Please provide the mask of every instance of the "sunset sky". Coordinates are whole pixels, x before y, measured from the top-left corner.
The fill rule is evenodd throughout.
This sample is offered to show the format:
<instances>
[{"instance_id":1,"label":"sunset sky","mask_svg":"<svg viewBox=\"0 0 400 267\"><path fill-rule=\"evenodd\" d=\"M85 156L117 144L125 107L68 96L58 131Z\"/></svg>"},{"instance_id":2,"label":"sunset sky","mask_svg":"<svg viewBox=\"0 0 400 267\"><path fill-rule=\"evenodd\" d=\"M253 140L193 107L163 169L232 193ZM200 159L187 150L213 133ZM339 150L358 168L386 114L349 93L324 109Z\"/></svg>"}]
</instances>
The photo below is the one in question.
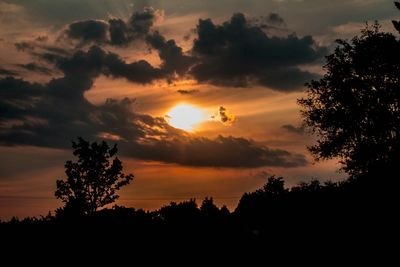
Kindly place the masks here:
<instances>
[{"instance_id":1,"label":"sunset sky","mask_svg":"<svg viewBox=\"0 0 400 267\"><path fill-rule=\"evenodd\" d=\"M336 180L344 177L336 160L315 163L306 148L315 140L301 128L301 117L296 100L304 95L304 83L323 76L324 57L334 49L336 38L350 38L359 32L367 21L379 20L385 30L391 31L391 20L398 15L392 1L384 0L163 0L146 1L123 0L0 0L0 219L8 219L14 215L19 217L44 215L63 204L54 197L56 179L64 178L64 162L73 158L70 142L80 136L90 141L105 140L110 144L117 143L125 172L135 174L135 181L121 190L117 204L138 208L155 209L170 202L212 196L217 204L235 208L241 195L259 188L270 175L284 176L288 186L313 179Z\"/></svg>"}]
</instances>

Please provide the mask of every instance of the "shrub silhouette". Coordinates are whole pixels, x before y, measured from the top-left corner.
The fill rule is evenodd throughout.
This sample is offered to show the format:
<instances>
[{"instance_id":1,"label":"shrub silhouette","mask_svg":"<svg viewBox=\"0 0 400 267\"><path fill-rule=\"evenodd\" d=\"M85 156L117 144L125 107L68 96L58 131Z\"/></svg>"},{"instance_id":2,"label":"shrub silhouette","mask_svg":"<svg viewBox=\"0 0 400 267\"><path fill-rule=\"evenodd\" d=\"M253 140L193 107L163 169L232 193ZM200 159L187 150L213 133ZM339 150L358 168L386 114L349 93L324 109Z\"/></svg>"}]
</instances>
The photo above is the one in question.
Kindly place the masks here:
<instances>
[{"instance_id":1,"label":"shrub silhouette","mask_svg":"<svg viewBox=\"0 0 400 267\"><path fill-rule=\"evenodd\" d=\"M115 156L118 150L115 144L111 149L106 142L97 143L97 142L90 143L79 137L77 142L72 142L73 154L78 157L77 162L67 161L65 165L67 178L66 180L57 180L56 184L57 189L54 195L65 203L65 207L57 212L59 214L70 215L88 215L92 214L102 207L113 202L119 197L115 192L122 187L128 184L133 178L132 174L125 175L122 171L122 162Z\"/></svg>"}]
</instances>

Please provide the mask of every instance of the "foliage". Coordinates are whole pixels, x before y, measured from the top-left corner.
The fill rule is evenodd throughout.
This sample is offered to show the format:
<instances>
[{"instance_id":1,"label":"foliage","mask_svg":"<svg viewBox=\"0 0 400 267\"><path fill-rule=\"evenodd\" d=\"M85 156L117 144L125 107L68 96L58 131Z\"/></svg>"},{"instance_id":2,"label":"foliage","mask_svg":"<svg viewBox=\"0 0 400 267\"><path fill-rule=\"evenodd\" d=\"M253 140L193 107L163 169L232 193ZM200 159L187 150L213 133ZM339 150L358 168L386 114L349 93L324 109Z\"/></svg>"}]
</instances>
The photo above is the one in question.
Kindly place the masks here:
<instances>
[{"instance_id":1,"label":"foliage","mask_svg":"<svg viewBox=\"0 0 400 267\"><path fill-rule=\"evenodd\" d=\"M97 209L114 202L119 197L115 192L122 187L128 184L133 178L132 174L125 175L122 171L123 170L122 163L116 156L118 150L116 145L110 148L106 142L98 143L96 142L90 143L79 137L77 142L72 142L72 146L74 150L73 155L78 157L77 162L67 161L65 165L67 178L66 180L57 180L57 189L54 195L66 204L62 212L67 213L86 215L95 213Z\"/></svg>"},{"instance_id":2,"label":"foliage","mask_svg":"<svg viewBox=\"0 0 400 267\"><path fill-rule=\"evenodd\" d=\"M336 157L340 158L344 170L354 176L386 168L391 168L400 158L400 44L394 35L380 31L380 26L376 23L375 25L366 27L359 36L354 37L350 42L343 40L337 40L338 46L333 53L326 58L327 62L324 68L326 73L322 79L307 84L307 96L297 101L301 105L304 123L318 138L316 145L309 147L316 159L328 159Z\"/></svg>"},{"instance_id":3,"label":"foliage","mask_svg":"<svg viewBox=\"0 0 400 267\"><path fill-rule=\"evenodd\" d=\"M400 33L400 21L393 20L392 22L396 30ZM400 10L400 2L394 2L396 7Z\"/></svg>"}]
</instances>

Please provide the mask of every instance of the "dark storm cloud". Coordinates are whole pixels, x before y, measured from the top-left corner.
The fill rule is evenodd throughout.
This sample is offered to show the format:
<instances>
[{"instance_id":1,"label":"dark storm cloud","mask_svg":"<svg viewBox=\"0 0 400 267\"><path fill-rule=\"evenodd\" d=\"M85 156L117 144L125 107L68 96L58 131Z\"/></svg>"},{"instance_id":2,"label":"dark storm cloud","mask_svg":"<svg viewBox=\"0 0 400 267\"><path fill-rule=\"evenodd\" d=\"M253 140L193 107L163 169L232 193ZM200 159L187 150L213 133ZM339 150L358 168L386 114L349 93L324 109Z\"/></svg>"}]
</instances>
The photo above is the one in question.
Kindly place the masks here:
<instances>
[{"instance_id":1,"label":"dark storm cloud","mask_svg":"<svg viewBox=\"0 0 400 267\"><path fill-rule=\"evenodd\" d=\"M297 127L291 124L287 124L280 127L292 133L299 134L304 134L305 132L305 131L304 127Z\"/></svg>"},{"instance_id":2,"label":"dark storm cloud","mask_svg":"<svg viewBox=\"0 0 400 267\"><path fill-rule=\"evenodd\" d=\"M191 95L195 94L199 92L200 91L195 89L187 90L181 89L176 91L182 95Z\"/></svg>"},{"instance_id":3,"label":"dark storm cloud","mask_svg":"<svg viewBox=\"0 0 400 267\"><path fill-rule=\"evenodd\" d=\"M216 26L210 19L200 20L197 29L198 36L194 41L193 54L198 57L199 63L191 69L191 73L199 82L207 82L218 85L243 87L256 84L283 91L289 91L298 90L308 79L317 77L316 75L300 69L300 65L318 62L327 52L326 48L318 46L311 36L307 36L300 38L293 34L285 37L268 36L260 27L249 23L243 14L237 13L228 21Z\"/></svg>"},{"instance_id":4,"label":"dark storm cloud","mask_svg":"<svg viewBox=\"0 0 400 267\"><path fill-rule=\"evenodd\" d=\"M55 63L65 76L59 78L55 78L43 85L9 77L0 80L0 111L2 115L0 121L0 144L5 145L29 145L62 148L69 147L71 139L80 136L93 140L102 138L116 140L121 144L121 150L124 155L145 160L153 160L190 166L227 167L244 168L266 166L295 167L307 164L305 156L283 150L271 149L244 138L226 137L220 136L214 139L193 136L183 131L171 127L164 119L136 113L132 111L133 100L127 98L120 100L108 99L104 104L94 105L85 99L84 93L91 89L95 78L101 74L124 77L139 82L144 81L142 72L139 79L136 75L136 67L146 63L138 62L127 64L114 54L106 52L99 47L94 46L87 52L79 51L70 57L58 58Z\"/></svg>"},{"instance_id":5,"label":"dark storm cloud","mask_svg":"<svg viewBox=\"0 0 400 267\"><path fill-rule=\"evenodd\" d=\"M99 44L107 44L121 46L127 45L136 40L146 37L154 23L157 17L157 11L150 7L146 7L140 11L134 11L127 21L117 18L112 18L107 21L99 20L87 20L79 21L69 24L61 37L62 38L73 39L77 40L82 44L92 43Z\"/></svg>"},{"instance_id":6,"label":"dark storm cloud","mask_svg":"<svg viewBox=\"0 0 400 267\"><path fill-rule=\"evenodd\" d=\"M31 62L32 63L22 64L21 64L16 65L26 70L39 73L41 74L48 75L52 73L52 71L48 68L44 66L39 65L35 63Z\"/></svg>"}]
</instances>

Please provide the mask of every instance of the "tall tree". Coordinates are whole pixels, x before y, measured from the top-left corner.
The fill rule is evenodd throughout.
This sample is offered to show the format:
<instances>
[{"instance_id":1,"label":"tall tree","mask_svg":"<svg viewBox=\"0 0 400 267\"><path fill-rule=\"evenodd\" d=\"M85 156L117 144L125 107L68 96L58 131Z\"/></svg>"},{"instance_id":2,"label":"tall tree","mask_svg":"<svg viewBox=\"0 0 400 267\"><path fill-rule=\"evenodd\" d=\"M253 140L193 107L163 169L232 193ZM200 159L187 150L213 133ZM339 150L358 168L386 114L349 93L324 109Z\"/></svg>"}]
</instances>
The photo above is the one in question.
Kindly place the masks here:
<instances>
[{"instance_id":1,"label":"tall tree","mask_svg":"<svg viewBox=\"0 0 400 267\"><path fill-rule=\"evenodd\" d=\"M350 42L343 40L337 40L338 45L333 54L327 56L325 68L326 73L322 79L307 84L307 96L298 100L302 108L304 123L318 138L316 145L309 147L316 159L340 158L344 170L354 176L384 170L391 171L400 161L400 43L393 34L381 32L379 24L375 22L375 25L366 27L359 36L354 37Z\"/></svg>"},{"instance_id":2,"label":"tall tree","mask_svg":"<svg viewBox=\"0 0 400 267\"><path fill-rule=\"evenodd\" d=\"M400 21L393 20L392 22L396 30L400 33ZM394 2L395 6L400 10L400 2Z\"/></svg>"},{"instance_id":3,"label":"tall tree","mask_svg":"<svg viewBox=\"0 0 400 267\"><path fill-rule=\"evenodd\" d=\"M122 187L128 184L135 177L131 174L126 175L121 171L123 170L122 163L116 156L118 150L116 145L110 148L106 142L97 143L97 142L90 143L79 137L77 142L72 142L72 146L74 150L73 155L78 157L77 162L67 161L65 165L67 178L66 180L57 180L56 184L57 188L55 196L60 199L66 204L64 210L73 210L73 212L86 215L94 213L97 209L113 202L119 197L115 192Z\"/></svg>"}]
</instances>

